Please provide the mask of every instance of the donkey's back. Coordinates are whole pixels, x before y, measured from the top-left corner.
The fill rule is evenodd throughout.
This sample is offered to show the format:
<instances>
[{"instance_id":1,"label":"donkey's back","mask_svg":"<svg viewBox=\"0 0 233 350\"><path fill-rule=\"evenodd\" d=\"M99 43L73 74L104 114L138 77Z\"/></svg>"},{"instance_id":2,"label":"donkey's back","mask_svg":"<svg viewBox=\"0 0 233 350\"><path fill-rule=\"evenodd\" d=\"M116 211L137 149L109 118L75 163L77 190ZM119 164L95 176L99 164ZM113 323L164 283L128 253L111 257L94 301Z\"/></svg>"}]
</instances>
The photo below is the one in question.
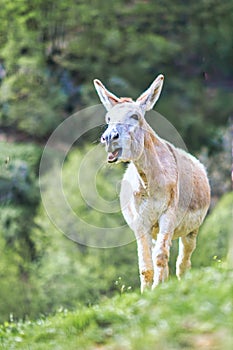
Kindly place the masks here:
<instances>
[{"instance_id":1,"label":"donkey's back","mask_svg":"<svg viewBox=\"0 0 233 350\"><path fill-rule=\"evenodd\" d=\"M210 203L210 188L206 170L202 163L195 157L185 151L174 146L166 141L163 141L167 144L169 151L173 153L177 169L177 192L178 202L176 212L176 225L172 239L187 235L192 232L198 230L204 219L208 210Z\"/></svg>"}]
</instances>

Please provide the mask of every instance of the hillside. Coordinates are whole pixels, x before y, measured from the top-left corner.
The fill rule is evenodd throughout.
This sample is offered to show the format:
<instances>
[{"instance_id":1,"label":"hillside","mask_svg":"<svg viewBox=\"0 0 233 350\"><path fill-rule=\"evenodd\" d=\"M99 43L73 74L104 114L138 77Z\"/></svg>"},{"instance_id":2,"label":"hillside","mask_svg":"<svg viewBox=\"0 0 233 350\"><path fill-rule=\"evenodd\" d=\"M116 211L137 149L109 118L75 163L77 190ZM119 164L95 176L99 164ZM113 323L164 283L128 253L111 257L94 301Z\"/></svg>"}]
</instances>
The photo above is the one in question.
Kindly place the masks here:
<instances>
[{"instance_id":1,"label":"hillside","mask_svg":"<svg viewBox=\"0 0 233 350\"><path fill-rule=\"evenodd\" d=\"M11 316L11 322L5 322L0 329L0 348L8 350L13 349L47 350L106 349L133 349L137 350L146 349L174 350L176 349L231 350L233 345L232 330L233 319L232 306L233 287L232 282L232 272L218 266L214 268L209 268L193 271L181 282L173 278L167 283L160 286L153 292L148 292L142 296L136 292L131 292L127 287L119 286L119 295L112 298L103 299L98 305L85 306L81 305L74 312L69 312L61 308L54 316L46 317L42 316L36 321L15 322Z\"/></svg>"}]
</instances>

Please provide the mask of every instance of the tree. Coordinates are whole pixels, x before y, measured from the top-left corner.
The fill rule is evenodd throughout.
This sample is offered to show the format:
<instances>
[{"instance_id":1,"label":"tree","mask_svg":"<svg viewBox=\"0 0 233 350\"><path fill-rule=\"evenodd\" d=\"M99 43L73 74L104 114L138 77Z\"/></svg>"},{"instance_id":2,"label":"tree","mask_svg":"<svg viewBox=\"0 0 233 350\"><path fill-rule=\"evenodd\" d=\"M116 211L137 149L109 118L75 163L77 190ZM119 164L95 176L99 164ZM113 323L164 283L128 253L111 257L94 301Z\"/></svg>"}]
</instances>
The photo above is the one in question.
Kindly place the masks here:
<instances>
[{"instance_id":1,"label":"tree","mask_svg":"<svg viewBox=\"0 0 233 350\"><path fill-rule=\"evenodd\" d=\"M145 89L159 72L165 73L164 95L156 108L171 121L181 133L189 147L194 151L200 150L200 144L211 148L218 127L225 124L232 110L232 99L230 88L233 77L231 40L232 36L232 2L208 1L199 0L194 3L179 1L174 3L169 0L153 2L149 1L126 1L118 0L113 3L102 0L88 2L67 0L54 2L41 0L34 3L24 0L14 3L1 0L1 20L0 62L5 67L6 75L2 81L0 89L0 101L2 105L1 124L25 131L35 136L43 136L52 131L61 120L76 109L98 102L91 81L97 77L104 81L116 94L137 97L140 92Z\"/></svg>"}]
</instances>

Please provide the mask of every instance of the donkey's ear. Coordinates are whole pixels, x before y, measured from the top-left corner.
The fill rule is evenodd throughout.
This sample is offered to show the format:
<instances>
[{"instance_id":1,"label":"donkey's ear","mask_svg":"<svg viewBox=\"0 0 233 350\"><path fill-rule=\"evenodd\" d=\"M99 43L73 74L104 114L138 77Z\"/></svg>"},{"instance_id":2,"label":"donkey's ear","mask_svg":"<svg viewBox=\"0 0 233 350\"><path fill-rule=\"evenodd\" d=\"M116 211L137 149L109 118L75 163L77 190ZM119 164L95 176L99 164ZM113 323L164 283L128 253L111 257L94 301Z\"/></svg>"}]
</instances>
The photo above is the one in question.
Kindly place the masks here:
<instances>
[{"instance_id":1,"label":"donkey's ear","mask_svg":"<svg viewBox=\"0 0 233 350\"><path fill-rule=\"evenodd\" d=\"M116 96L107 90L100 80L96 79L94 81L94 85L100 99L102 103L108 111L116 104L121 100Z\"/></svg>"},{"instance_id":2,"label":"donkey's ear","mask_svg":"<svg viewBox=\"0 0 233 350\"><path fill-rule=\"evenodd\" d=\"M151 110L158 99L160 95L162 89L164 78L164 77L161 73L154 81L151 85L136 101L137 104L145 111Z\"/></svg>"}]
</instances>

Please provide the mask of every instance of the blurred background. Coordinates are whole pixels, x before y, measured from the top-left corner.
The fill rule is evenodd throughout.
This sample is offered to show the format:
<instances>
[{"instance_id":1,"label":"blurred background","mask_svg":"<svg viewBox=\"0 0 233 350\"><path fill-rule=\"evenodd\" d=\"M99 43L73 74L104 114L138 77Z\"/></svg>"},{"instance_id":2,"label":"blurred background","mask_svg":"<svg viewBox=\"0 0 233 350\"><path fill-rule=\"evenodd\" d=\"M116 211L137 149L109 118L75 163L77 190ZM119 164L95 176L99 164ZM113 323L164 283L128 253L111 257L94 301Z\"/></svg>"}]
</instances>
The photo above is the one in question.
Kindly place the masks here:
<instances>
[{"instance_id":1,"label":"blurred background","mask_svg":"<svg viewBox=\"0 0 233 350\"><path fill-rule=\"evenodd\" d=\"M58 125L72 114L82 109L99 103L92 81L96 77L118 96L129 96L136 98L162 72L165 76L165 83L161 98L156 106L156 110L168 119L180 133L189 151L200 158L208 169L212 190L212 202L210 212L200 232L197 250L193 257L194 269L219 263L232 263L232 249L229 243L232 228L231 217L232 197L231 188L231 149L233 98L233 25L233 4L231 0L161 1L133 0L129 1L81 0L56 0L18 1L0 0L0 214L0 323L8 318L11 313L17 318L32 317L53 312L61 306L71 309L78 304L92 304L104 296L111 296L123 287L137 290L139 286L136 247L135 242L119 248L105 249L95 249L80 245L69 240L51 223L42 205L38 183L40 158L48 137ZM108 224L121 225L123 221L120 212L108 217L93 209L84 202L79 191L74 189L73 179L78 165L100 136L97 131L86 135L75 147L66 159L63 176L75 210L84 220L100 226ZM97 186L102 196L110 200L115 191L115 183L122 175L122 168L118 166L113 168L108 167L98 174ZM176 246L174 242L171 260L171 270L173 274ZM113 180L106 184L105 177L110 172Z\"/></svg>"}]
</instances>

